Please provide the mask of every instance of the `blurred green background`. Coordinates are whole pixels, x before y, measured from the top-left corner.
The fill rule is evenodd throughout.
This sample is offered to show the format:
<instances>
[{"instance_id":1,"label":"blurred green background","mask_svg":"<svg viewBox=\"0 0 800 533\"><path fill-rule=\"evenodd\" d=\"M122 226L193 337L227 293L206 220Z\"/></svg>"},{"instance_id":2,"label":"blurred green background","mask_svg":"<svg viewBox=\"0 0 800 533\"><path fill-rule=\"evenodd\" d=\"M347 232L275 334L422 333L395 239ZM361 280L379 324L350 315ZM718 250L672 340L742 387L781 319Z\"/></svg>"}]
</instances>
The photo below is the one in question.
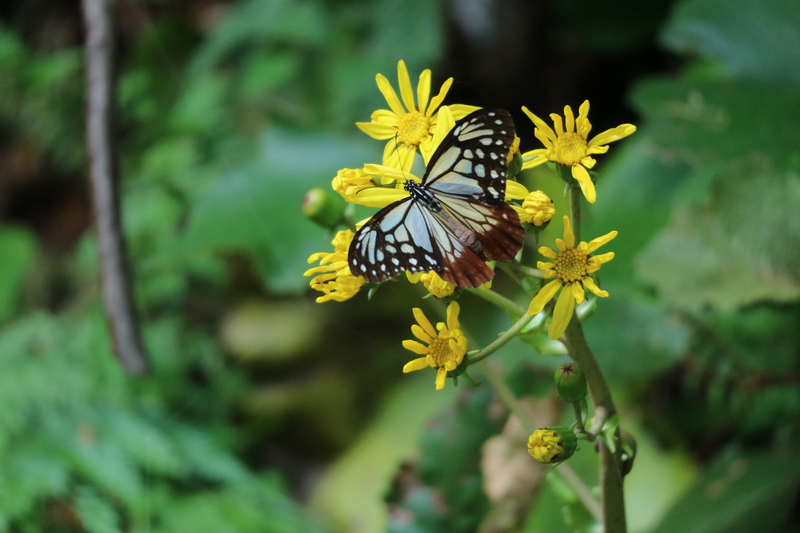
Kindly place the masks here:
<instances>
[{"instance_id":1,"label":"blurred green background","mask_svg":"<svg viewBox=\"0 0 800 533\"><path fill-rule=\"evenodd\" d=\"M585 211L584 240L617 229L620 236L605 247L617 257L602 270L602 287L611 293L586 324L587 335L613 387L627 427L639 440L639 455L626 484L630 531L641 533L799 530L800 310L800 7L795 0L698 0L639 2L420 0L119 0L116 4L122 206L145 342L155 368L151 376L126 377L112 355L101 303L84 149L84 30L77 1L35 0L0 4L0 532L172 533L321 532L484 532L498 505L484 486L507 472L480 461L484 443L502 430L506 415L489 386L433 389L433 371L402 376L414 305L434 316L441 309L405 283L387 284L370 303L363 294L345 303L315 304L303 274L309 254L328 249L331 236L300 216L300 204L307 189L327 186L338 169L379 161L384 143L367 138L354 125L385 105L373 78L380 71L396 85L396 61L405 59L414 85L421 69L433 68L435 91L448 76L456 79L446 103L503 106L514 114L524 151L538 147L520 105L543 117L589 98L596 133L628 121L640 129L599 158L598 203ZM551 369L561 361L517 340L489 359L517 393L549 406ZM514 531L585 531L586 515L555 481L526 494ZM461 299L464 325L478 342L488 342L510 322L468 294ZM563 207L561 184L543 169L521 177L529 187L544 189ZM585 446L571 463L589 479L596 466L594 452ZM555 224L542 243L560 234ZM494 286L508 293L502 274Z\"/></svg>"}]
</instances>

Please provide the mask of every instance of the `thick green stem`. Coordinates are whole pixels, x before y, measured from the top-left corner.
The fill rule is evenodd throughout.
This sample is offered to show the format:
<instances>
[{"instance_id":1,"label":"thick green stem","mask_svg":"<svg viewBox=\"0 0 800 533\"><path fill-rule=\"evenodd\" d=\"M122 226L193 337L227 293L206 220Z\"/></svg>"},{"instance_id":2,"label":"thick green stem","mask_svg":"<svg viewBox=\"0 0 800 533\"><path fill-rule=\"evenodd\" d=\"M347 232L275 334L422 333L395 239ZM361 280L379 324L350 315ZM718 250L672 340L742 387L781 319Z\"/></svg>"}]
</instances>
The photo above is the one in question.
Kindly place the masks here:
<instances>
[{"instance_id":1,"label":"thick green stem","mask_svg":"<svg viewBox=\"0 0 800 533\"><path fill-rule=\"evenodd\" d=\"M603 439L598 439L600 458L600 485L602 496L603 522L605 533L626 533L626 523L622 476L619 465L622 448L618 429L615 429L612 436L615 442L612 450ZM573 316L564 334L563 339L570 355L583 369L590 395L596 409L602 410L608 419L617 412L616 411L610 391L593 354L586 341L580 322Z\"/></svg>"}]
</instances>

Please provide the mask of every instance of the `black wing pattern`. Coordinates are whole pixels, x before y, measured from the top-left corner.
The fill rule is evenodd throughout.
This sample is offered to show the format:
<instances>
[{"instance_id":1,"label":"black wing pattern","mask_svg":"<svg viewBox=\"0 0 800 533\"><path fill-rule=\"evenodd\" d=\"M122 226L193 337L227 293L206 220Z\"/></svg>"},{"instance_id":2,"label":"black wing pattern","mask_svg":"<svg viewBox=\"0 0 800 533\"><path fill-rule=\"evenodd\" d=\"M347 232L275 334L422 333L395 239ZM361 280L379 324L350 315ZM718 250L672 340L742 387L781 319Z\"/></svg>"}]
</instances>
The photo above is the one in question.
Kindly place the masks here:
<instances>
[{"instance_id":1,"label":"black wing pattern","mask_svg":"<svg viewBox=\"0 0 800 533\"><path fill-rule=\"evenodd\" d=\"M444 279L463 287L476 287L492 279L494 273L485 263L486 259L510 261L522 246L524 232L517 214L504 200L507 171L507 155L514 140L515 130L510 114L503 109L481 109L459 120L432 156L421 184L410 181L405 184L409 197L387 206L370 219L356 234L349 250L349 264L353 274L364 276L368 282L379 283L406 271L436 271Z\"/></svg>"}]
</instances>

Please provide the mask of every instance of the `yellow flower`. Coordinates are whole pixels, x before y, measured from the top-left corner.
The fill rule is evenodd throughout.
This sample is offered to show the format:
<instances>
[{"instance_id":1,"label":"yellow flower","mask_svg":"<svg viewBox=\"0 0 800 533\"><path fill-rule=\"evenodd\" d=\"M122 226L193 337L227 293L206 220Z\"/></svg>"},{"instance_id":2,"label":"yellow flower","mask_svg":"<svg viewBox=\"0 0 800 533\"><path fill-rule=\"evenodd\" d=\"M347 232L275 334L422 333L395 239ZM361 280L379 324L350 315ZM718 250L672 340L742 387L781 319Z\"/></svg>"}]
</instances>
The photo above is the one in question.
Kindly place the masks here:
<instances>
[{"instance_id":1,"label":"yellow flower","mask_svg":"<svg viewBox=\"0 0 800 533\"><path fill-rule=\"evenodd\" d=\"M442 279L437 272L432 271L428 272L419 272L413 273L407 270L406 274L409 281L415 284L422 281L424 287L434 296L438 298L446 298L453 295L458 286ZM492 284L492 280L491 279L477 288L483 290L489 290Z\"/></svg>"},{"instance_id":2,"label":"yellow flower","mask_svg":"<svg viewBox=\"0 0 800 533\"><path fill-rule=\"evenodd\" d=\"M529 436L528 445L528 451L531 456L538 461L545 464L553 464L561 462L572 456L577 448L577 437L569 428L557 426L558 427L545 428L537 429L534 433Z\"/></svg>"},{"instance_id":3,"label":"yellow flower","mask_svg":"<svg viewBox=\"0 0 800 533\"><path fill-rule=\"evenodd\" d=\"M444 280L435 272L419 272L413 273L407 270L406 274L409 281L415 284L421 281L427 290L434 296L438 298L446 298L454 294L457 287L455 284Z\"/></svg>"},{"instance_id":4,"label":"yellow flower","mask_svg":"<svg viewBox=\"0 0 800 533\"><path fill-rule=\"evenodd\" d=\"M446 312L446 323L438 322L435 329L420 308L414 308L413 312L418 324L412 325L412 332L423 344L415 340L403 340L403 346L410 351L423 356L411 361L404 366L403 371L405 373L429 367L437 368L436 389L440 391L444 386L448 371L455 370L461 363L466 353L467 345L467 340L460 328L458 317L460 308L457 302L450 302Z\"/></svg>"},{"instance_id":5,"label":"yellow flower","mask_svg":"<svg viewBox=\"0 0 800 533\"><path fill-rule=\"evenodd\" d=\"M519 215L521 221L530 223L537 227L541 227L552 219L556 211L552 201L544 192L537 190L528 194L524 199L521 208L515 208Z\"/></svg>"},{"instance_id":6,"label":"yellow flower","mask_svg":"<svg viewBox=\"0 0 800 533\"><path fill-rule=\"evenodd\" d=\"M414 92L405 63L401 59L398 63L399 98L386 77L380 74L376 76L377 85L385 98L390 108L377 110L371 116L371 122L360 122L356 124L360 129L375 139L388 140L384 150L383 164L407 171L411 169L415 153L418 147L426 163L434 151L433 136L436 129L436 111L442 103L453 81L452 77L447 79L436 96L430 100L431 84L431 72L428 68L420 74L417 89L417 99L415 103ZM456 120L462 118L477 108L472 106L454 105L451 109Z\"/></svg>"},{"instance_id":7,"label":"yellow flower","mask_svg":"<svg viewBox=\"0 0 800 533\"><path fill-rule=\"evenodd\" d=\"M557 252L545 247L540 247L538 251L542 255L555 261L553 262L538 262L537 267L543 271L545 278L557 277L545 285L533 299L529 307L528 314L534 315L542 311L547 303L553 298L560 288L564 287L556 303L548 335L552 339L556 339L562 335L572 317L576 303L581 303L585 298L584 288L601 297L607 297L609 292L600 290L589 275L599 270L602 264L613 259L614 253L610 252L595 256L589 255L594 251L617 236L618 232L613 231L588 243L582 241L576 247L574 235L568 217L564 215L564 240L556 239Z\"/></svg>"},{"instance_id":8,"label":"yellow flower","mask_svg":"<svg viewBox=\"0 0 800 533\"><path fill-rule=\"evenodd\" d=\"M366 282L362 276L353 276L348 265L348 250L354 234L351 230L343 230L338 232L332 241L334 252L325 252L312 254L308 259L308 263L319 261L321 265L305 271L304 276L314 275L310 282L311 289L325 293L315 300L320 303L332 300L341 302L353 297Z\"/></svg>"},{"instance_id":9,"label":"yellow flower","mask_svg":"<svg viewBox=\"0 0 800 533\"><path fill-rule=\"evenodd\" d=\"M548 161L571 167L572 177L578 182L585 197L591 203L596 202L596 191L587 169L593 168L596 162L591 156L608 152L608 144L625 137L636 131L636 127L630 124L624 124L605 131L587 141L588 135L592 127L588 119L589 101L587 100L579 107L579 114L577 121L570 106L564 107L565 125L560 115L554 114L550 115L555 127L555 132L546 123L523 106L522 109L535 125L535 135L545 147L524 153L523 158L534 158L523 163L523 169L531 168Z\"/></svg>"},{"instance_id":10,"label":"yellow flower","mask_svg":"<svg viewBox=\"0 0 800 533\"><path fill-rule=\"evenodd\" d=\"M333 190L341 195L347 202L352 202L356 195L363 190L369 188L374 187L373 178L362 169L352 169L346 168L338 171L336 177L333 178L332 185Z\"/></svg>"}]
</instances>

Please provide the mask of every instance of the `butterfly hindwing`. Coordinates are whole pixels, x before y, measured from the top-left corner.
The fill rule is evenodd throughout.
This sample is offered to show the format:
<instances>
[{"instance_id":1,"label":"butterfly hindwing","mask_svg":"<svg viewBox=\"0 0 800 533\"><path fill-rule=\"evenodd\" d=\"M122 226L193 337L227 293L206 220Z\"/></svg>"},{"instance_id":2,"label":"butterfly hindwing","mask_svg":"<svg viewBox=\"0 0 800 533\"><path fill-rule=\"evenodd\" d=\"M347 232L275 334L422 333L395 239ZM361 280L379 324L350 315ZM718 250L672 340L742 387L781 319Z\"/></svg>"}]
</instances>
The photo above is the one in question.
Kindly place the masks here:
<instances>
[{"instance_id":1,"label":"butterfly hindwing","mask_svg":"<svg viewBox=\"0 0 800 533\"><path fill-rule=\"evenodd\" d=\"M443 279L464 287L475 287L492 279L494 273L484 262L486 258L502 261L512 260L522 245L524 232L516 212L504 201L508 154L514 139L514 123L506 111L498 109L477 110L458 122L433 154L421 184L407 184L410 197L394 203L377 213L357 233L350 247L348 261L353 275L363 275L368 282L378 283L405 271L437 271Z\"/></svg>"}]
</instances>

